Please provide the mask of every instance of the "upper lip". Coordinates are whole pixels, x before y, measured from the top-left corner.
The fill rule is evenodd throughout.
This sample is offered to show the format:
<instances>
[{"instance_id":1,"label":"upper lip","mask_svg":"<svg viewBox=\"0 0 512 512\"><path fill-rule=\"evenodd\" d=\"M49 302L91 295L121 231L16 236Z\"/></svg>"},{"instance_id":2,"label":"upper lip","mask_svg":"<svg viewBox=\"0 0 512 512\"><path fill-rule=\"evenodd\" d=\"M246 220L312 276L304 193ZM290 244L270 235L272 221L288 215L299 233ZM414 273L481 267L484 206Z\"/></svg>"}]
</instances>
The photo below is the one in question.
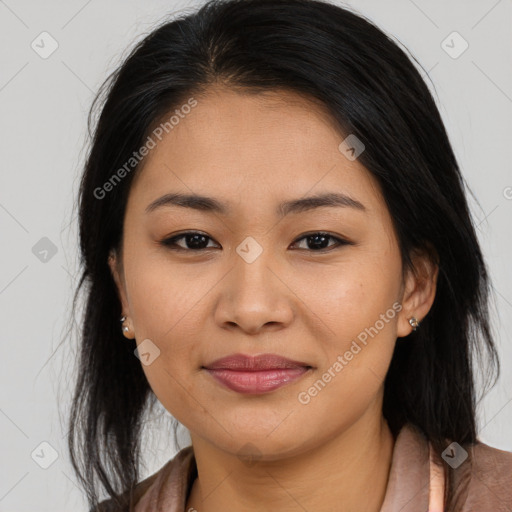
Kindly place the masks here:
<instances>
[{"instance_id":1,"label":"upper lip","mask_svg":"<svg viewBox=\"0 0 512 512\"><path fill-rule=\"evenodd\" d=\"M282 369L304 367L312 367L306 363L293 360L274 354L267 353L254 356L241 354L235 354L221 358L203 367L205 368L218 370L221 369L236 370L255 371L275 369Z\"/></svg>"}]
</instances>

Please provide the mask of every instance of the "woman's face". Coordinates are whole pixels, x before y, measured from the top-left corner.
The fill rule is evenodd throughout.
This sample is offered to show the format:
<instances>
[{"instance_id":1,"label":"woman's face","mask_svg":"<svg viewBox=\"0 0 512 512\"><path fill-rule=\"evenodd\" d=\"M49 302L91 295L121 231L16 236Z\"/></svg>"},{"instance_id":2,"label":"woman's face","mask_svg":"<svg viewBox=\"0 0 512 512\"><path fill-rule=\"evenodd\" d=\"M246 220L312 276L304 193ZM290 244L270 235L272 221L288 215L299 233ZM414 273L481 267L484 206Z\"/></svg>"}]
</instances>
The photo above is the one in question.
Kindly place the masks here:
<instances>
[{"instance_id":1,"label":"woman's face","mask_svg":"<svg viewBox=\"0 0 512 512\"><path fill-rule=\"evenodd\" d=\"M139 347L142 367L156 396L167 410L197 437L226 452L257 451L259 457L275 459L309 450L336 437L364 418L381 418L383 383L397 338L411 333L408 317L423 319L431 305L436 289L420 286L410 273L402 282L402 263L391 219L375 178L339 144L344 140L317 106L290 92L243 95L226 89L211 89L187 114L179 115L179 122L152 147L132 185L125 215L121 267L109 259L128 321ZM296 362L289 364L263 357L266 369L232 367L236 363L211 364L221 358L234 355L272 354ZM199 195L213 199L218 210L207 200L185 205L165 201L148 210L150 204L168 194ZM352 201L335 200L303 203L306 199L326 194L347 195ZM161 241L191 232L200 233L182 237L167 245Z\"/></svg>"}]
</instances>

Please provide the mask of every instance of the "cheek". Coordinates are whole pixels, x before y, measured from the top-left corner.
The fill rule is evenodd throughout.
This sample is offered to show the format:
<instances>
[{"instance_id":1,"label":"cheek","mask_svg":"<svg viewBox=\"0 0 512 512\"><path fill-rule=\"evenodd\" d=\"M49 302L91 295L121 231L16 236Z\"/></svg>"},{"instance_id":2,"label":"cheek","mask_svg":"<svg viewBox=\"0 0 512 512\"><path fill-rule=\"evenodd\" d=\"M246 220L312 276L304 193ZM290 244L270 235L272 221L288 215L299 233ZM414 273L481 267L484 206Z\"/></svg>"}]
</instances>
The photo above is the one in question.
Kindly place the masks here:
<instances>
[{"instance_id":1,"label":"cheek","mask_svg":"<svg viewBox=\"0 0 512 512\"><path fill-rule=\"evenodd\" d=\"M340 266L328 279L321 279L321 293L316 295L316 302L310 308L320 315L331 332L327 338L316 340L323 350L322 365L314 377L301 389L304 393L302 402L308 402L309 413L322 414L322 410L342 404L346 415L356 418L369 404L380 390L389 366L396 341L396 325L401 305L397 300L400 282L400 268L395 260L381 257L376 253L363 254L343 271Z\"/></svg>"},{"instance_id":2,"label":"cheek","mask_svg":"<svg viewBox=\"0 0 512 512\"><path fill-rule=\"evenodd\" d=\"M126 264L126 276L134 276L131 281L126 281L134 327L137 334L137 345L149 339L157 348L158 355L150 365L141 365L150 385L160 401L165 405L169 397L179 401L188 385L187 373L197 366L197 356L199 352L200 333L204 320L199 317L203 308L201 301L215 282L209 283L212 279L199 279L195 276L190 276L169 265L146 263L134 259Z\"/></svg>"},{"instance_id":3,"label":"cheek","mask_svg":"<svg viewBox=\"0 0 512 512\"><path fill-rule=\"evenodd\" d=\"M385 260L370 254L361 254L358 258L339 266L331 267L320 273L310 274L304 273L297 278L297 286L303 299L314 313L318 315L330 329L331 333L338 343L344 343L355 338L359 334L379 321L377 329L388 332L390 331L389 327L396 322L396 312L393 305L397 299L399 291L399 269L393 260ZM381 315L386 315L385 324L382 326Z\"/></svg>"},{"instance_id":4,"label":"cheek","mask_svg":"<svg viewBox=\"0 0 512 512\"><path fill-rule=\"evenodd\" d=\"M396 324L398 312L401 308L400 304L394 300L394 287L391 282L376 284L366 273L332 281L329 285L329 293L322 304L324 311L335 311L337 314L330 314L329 326L335 335L327 339L317 339L318 346L323 348L322 364L311 378L300 389L296 399L299 404L299 411L311 418L321 418L320 427L326 431L334 432L338 429L347 427L361 417L382 391L383 382L392 357L396 339ZM297 424L297 436L306 435L305 425Z\"/></svg>"},{"instance_id":5,"label":"cheek","mask_svg":"<svg viewBox=\"0 0 512 512\"><path fill-rule=\"evenodd\" d=\"M192 265L188 269L184 266L172 265L164 261L141 258L135 259L127 265L127 275L136 276L127 284L134 324L137 333L163 343L171 337L174 332L181 331L180 339L187 339L183 334L183 330L195 326L194 319L201 310L202 300L215 283L214 276L208 275L207 270L203 277L198 271L200 267Z\"/></svg>"}]
</instances>

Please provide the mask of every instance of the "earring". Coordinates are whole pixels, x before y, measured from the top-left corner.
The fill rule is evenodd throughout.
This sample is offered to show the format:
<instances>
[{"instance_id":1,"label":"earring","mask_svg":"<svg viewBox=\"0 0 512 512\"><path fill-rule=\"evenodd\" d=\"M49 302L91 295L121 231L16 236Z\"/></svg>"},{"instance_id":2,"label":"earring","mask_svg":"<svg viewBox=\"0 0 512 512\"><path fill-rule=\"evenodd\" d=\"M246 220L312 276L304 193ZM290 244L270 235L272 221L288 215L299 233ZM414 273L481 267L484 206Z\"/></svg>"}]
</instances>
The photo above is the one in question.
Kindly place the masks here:
<instances>
[{"instance_id":1,"label":"earring","mask_svg":"<svg viewBox=\"0 0 512 512\"><path fill-rule=\"evenodd\" d=\"M122 329L123 333L127 338L132 339L125 335L128 333L130 329L128 326L122 326ZM120 319L121 322L124 322L127 318L126 316L122 316Z\"/></svg>"},{"instance_id":2,"label":"earring","mask_svg":"<svg viewBox=\"0 0 512 512\"><path fill-rule=\"evenodd\" d=\"M416 328L420 326L420 323L415 317L411 317L409 320L409 322L413 329L413 331L415 331L418 329Z\"/></svg>"}]
</instances>

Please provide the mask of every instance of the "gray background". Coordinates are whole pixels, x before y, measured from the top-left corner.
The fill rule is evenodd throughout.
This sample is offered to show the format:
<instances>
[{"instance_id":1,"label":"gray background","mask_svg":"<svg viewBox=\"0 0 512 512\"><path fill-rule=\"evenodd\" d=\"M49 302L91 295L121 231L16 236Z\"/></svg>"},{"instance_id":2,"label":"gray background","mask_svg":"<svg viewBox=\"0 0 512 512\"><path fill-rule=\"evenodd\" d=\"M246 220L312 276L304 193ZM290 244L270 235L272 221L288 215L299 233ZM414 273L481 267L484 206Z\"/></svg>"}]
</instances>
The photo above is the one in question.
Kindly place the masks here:
<instances>
[{"instance_id":1,"label":"gray background","mask_svg":"<svg viewBox=\"0 0 512 512\"><path fill-rule=\"evenodd\" d=\"M1 133L0 216L1 255L0 284L1 346L0 444L1 448L0 511L16 512L86 510L68 459L65 442L65 419L69 407L76 337L66 337L66 326L77 275L77 239L73 205L85 152L86 115L96 89L125 53L165 15L202 2L124 0L106 1L92 0L44 1L0 0L0 27L1 49L0 82ZM435 84L433 90L464 175L481 206L469 199L478 227L478 235L492 275L496 300L492 318L504 371L496 387L484 398L479 409L480 440L512 452L512 275L508 267L512 257L511 227L512 199L511 145L512 93L511 0L450 1L402 0L389 1L363 0L348 3L410 49ZM144 477L154 472L174 454L167 412L161 408L159 417L147 427L145 442L146 464ZM45 60L30 46L34 40L43 51L40 34L46 30L57 43L58 49ZM458 52L463 42L452 36L442 43L455 30L470 46L456 59L445 51ZM58 458L45 470L41 466L51 462L53 456ZM43 48L52 48L47 35Z\"/></svg>"}]
</instances>

